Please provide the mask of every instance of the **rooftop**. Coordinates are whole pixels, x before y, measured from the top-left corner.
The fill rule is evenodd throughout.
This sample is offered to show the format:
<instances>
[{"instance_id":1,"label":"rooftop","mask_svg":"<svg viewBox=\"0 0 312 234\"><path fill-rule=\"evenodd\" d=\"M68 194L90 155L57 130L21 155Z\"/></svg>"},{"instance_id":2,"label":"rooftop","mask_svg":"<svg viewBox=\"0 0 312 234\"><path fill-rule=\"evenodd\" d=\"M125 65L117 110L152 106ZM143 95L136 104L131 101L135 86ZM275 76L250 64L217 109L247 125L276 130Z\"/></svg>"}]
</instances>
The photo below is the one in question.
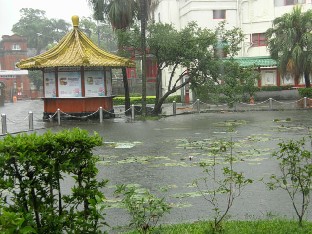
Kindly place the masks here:
<instances>
[{"instance_id":1,"label":"rooftop","mask_svg":"<svg viewBox=\"0 0 312 234\"><path fill-rule=\"evenodd\" d=\"M50 67L83 66L90 67L94 66L115 67L133 67L136 65L132 60L115 55L101 49L86 36L79 28L79 16L73 16L72 19L73 25L73 29L62 38L58 44L49 50L39 55L20 61L17 65L20 69L36 70Z\"/></svg>"}]
</instances>

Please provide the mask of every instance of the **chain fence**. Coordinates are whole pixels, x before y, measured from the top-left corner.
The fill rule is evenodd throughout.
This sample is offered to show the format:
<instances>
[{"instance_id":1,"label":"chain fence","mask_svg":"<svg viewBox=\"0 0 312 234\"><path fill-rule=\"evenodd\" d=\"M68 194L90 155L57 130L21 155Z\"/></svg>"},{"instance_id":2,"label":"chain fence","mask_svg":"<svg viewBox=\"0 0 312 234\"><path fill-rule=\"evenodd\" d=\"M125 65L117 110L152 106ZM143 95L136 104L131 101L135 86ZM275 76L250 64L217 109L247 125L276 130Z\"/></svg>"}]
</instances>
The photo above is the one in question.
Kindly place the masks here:
<instances>
[{"instance_id":1,"label":"chain fence","mask_svg":"<svg viewBox=\"0 0 312 234\"><path fill-rule=\"evenodd\" d=\"M11 133L16 133L45 128L45 122L57 122L57 125L61 125L61 121L72 120L83 120L90 119L103 123L104 115L105 113L115 118L121 118L128 122L135 120L135 116L140 114L143 109L139 106L132 105L127 111L123 106L114 106L114 113L99 107L95 112L77 116L63 111L59 109L56 110L54 114L45 119L39 117L39 113L34 113L30 110L26 116L10 117L3 113L1 115L1 124L2 130L0 135L5 135ZM270 98L264 101L256 103L245 103L241 102L233 104L233 106L229 106L228 104L214 104L202 102L198 99L194 102L190 104L176 103L177 102L163 104L161 116L173 116L182 114L195 113L220 112L233 111L272 111L276 110L280 111L285 110L306 110L312 108L312 99L304 97L298 100L292 101L280 101ZM149 110L153 112L153 107L148 105Z\"/></svg>"},{"instance_id":2,"label":"chain fence","mask_svg":"<svg viewBox=\"0 0 312 234\"><path fill-rule=\"evenodd\" d=\"M198 99L194 102L188 105L174 102L171 104L166 106L163 110L163 115L175 115L189 113L197 113L213 112L236 111L267 111L298 110L303 110L308 109L312 107L312 99L304 97L298 100L292 101L279 101L272 98L268 98L267 100L261 102L255 103L243 103L245 102L234 103L232 107L225 103L223 104L215 104L207 103L203 102Z\"/></svg>"}]
</instances>

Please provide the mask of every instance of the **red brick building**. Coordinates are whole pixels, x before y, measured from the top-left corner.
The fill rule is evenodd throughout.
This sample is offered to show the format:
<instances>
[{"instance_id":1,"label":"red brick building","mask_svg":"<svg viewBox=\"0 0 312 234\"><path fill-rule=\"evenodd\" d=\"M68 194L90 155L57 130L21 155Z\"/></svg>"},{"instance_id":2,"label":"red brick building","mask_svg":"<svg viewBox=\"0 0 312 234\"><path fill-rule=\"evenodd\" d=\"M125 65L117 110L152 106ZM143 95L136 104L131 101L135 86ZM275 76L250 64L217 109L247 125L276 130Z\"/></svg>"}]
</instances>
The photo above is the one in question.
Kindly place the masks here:
<instances>
[{"instance_id":1,"label":"red brick building","mask_svg":"<svg viewBox=\"0 0 312 234\"><path fill-rule=\"evenodd\" d=\"M17 99L22 98L30 98L30 93L31 87L30 82L28 76L28 71L22 70L16 67L16 63L22 60L27 58L27 39L24 37L15 34L11 36L7 35L3 35L0 44L0 80L5 86L4 92L6 101L10 101L15 100L15 96Z\"/></svg>"}]
</instances>

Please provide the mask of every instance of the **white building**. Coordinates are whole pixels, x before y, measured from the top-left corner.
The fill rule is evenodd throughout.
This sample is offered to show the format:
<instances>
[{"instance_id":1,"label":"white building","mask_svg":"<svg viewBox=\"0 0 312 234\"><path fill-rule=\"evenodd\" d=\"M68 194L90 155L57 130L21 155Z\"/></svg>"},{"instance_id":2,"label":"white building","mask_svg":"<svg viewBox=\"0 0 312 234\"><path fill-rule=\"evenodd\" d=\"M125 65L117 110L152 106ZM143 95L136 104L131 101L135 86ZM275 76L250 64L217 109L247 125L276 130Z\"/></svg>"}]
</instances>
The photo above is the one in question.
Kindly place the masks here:
<instances>
[{"instance_id":1,"label":"white building","mask_svg":"<svg viewBox=\"0 0 312 234\"><path fill-rule=\"evenodd\" d=\"M266 30L272 27L272 22L276 17L280 17L285 13L292 11L294 5L300 4L304 11L308 9L312 9L312 0L217 0L158 0L159 3L154 15L156 22L169 23L173 24L177 30L184 28L189 22L193 21L197 22L199 27L214 29L220 21L226 21L229 28L236 27L241 28L245 36L244 41L241 46L241 50L238 55L244 62L253 62L257 61L261 70L261 82L258 84L262 86L275 85L295 85L294 80L291 76L280 78L276 68L269 60L269 51L267 50L265 34ZM303 78L298 85L304 84Z\"/></svg>"}]
</instances>

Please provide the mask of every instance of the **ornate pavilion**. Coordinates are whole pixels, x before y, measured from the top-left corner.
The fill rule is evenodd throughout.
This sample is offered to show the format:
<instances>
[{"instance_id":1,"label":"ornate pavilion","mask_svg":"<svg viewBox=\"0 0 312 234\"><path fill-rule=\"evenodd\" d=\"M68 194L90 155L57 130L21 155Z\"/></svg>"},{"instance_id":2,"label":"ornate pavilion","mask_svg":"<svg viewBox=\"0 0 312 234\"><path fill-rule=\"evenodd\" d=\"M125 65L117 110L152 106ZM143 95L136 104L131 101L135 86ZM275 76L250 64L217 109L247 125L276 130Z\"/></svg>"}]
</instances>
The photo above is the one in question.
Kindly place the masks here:
<instances>
[{"instance_id":1,"label":"ornate pavilion","mask_svg":"<svg viewBox=\"0 0 312 234\"><path fill-rule=\"evenodd\" d=\"M90 40L79 28L79 16L72 16L73 28L69 33L62 38L58 44L49 50L39 55L20 61L17 65L20 69L33 70L42 70L43 74L44 102L44 109L43 118L46 119L53 114L59 109L63 112L72 115L84 116L95 112L101 107L108 112L114 114L113 104L112 83L112 68L135 67L135 63L132 60L117 56L101 49Z\"/></svg>"}]
</instances>

